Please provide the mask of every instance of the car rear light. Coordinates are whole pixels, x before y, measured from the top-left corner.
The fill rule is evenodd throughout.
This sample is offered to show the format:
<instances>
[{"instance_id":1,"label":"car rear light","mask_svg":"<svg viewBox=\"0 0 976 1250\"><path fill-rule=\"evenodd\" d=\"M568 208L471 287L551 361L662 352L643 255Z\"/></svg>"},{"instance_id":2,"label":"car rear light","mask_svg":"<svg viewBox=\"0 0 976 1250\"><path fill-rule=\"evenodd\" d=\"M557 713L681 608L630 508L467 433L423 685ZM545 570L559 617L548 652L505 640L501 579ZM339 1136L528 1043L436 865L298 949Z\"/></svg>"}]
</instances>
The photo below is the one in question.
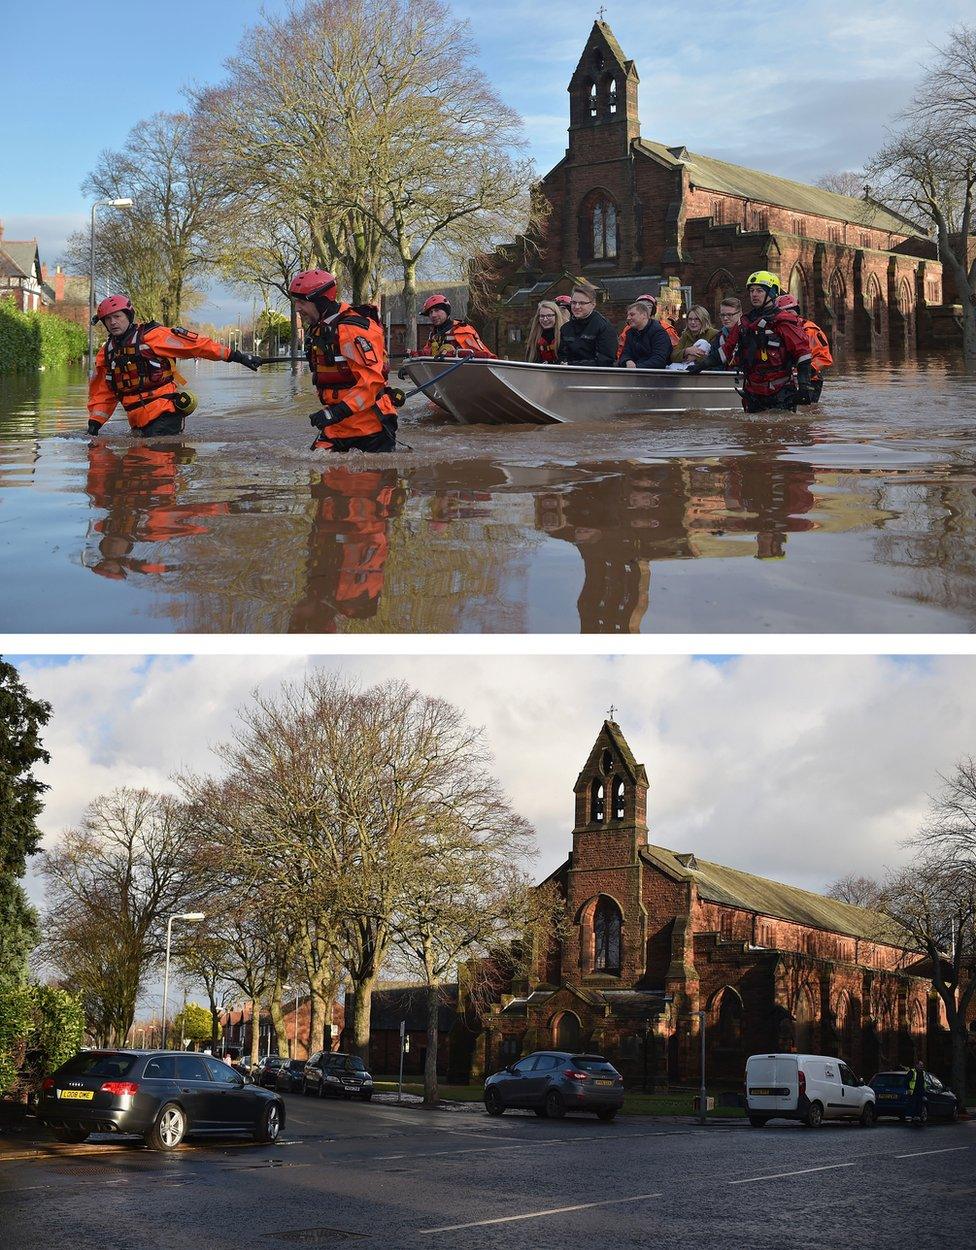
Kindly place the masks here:
<instances>
[{"instance_id":1,"label":"car rear light","mask_svg":"<svg viewBox=\"0 0 976 1250\"><path fill-rule=\"evenodd\" d=\"M805 1097L806 1091L806 1079L805 1074L801 1069L798 1073L798 1090L800 1098Z\"/></svg>"},{"instance_id":2,"label":"car rear light","mask_svg":"<svg viewBox=\"0 0 976 1250\"><path fill-rule=\"evenodd\" d=\"M563 1074L571 1080L580 1081L586 1081L588 1078L588 1073L575 1070L571 1068L563 1070Z\"/></svg>"},{"instance_id":3,"label":"car rear light","mask_svg":"<svg viewBox=\"0 0 976 1250\"><path fill-rule=\"evenodd\" d=\"M41 1087L42 1091L46 1091L55 1088L55 1082L54 1078L49 1076L42 1081Z\"/></svg>"},{"instance_id":4,"label":"car rear light","mask_svg":"<svg viewBox=\"0 0 976 1250\"><path fill-rule=\"evenodd\" d=\"M102 1084L100 1088L100 1092L105 1092L116 1095L135 1095L138 1091L139 1087L138 1082L126 1081L107 1081Z\"/></svg>"}]
</instances>

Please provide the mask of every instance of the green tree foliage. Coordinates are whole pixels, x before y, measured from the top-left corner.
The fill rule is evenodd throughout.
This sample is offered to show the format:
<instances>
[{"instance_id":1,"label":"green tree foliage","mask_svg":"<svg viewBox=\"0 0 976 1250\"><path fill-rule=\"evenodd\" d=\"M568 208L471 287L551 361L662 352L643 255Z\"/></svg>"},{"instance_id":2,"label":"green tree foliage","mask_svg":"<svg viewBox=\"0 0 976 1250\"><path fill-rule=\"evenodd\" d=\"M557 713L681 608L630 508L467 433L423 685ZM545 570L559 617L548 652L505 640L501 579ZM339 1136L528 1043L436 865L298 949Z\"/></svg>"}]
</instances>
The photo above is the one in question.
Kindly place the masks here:
<instances>
[{"instance_id":1,"label":"green tree foliage","mask_svg":"<svg viewBox=\"0 0 976 1250\"><path fill-rule=\"evenodd\" d=\"M80 1048L84 1037L84 1018L80 999L58 986L31 984L20 986L2 999L0 1010L0 1093L10 1092L16 1085L21 1092L37 1087L44 1076L56 1070Z\"/></svg>"},{"instance_id":2,"label":"green tree foliage","mask_svg":"<svg viewBox=\"0 0 976 1250\"><path fill-rule=\"evenodd\" d=\"M172 1044L178 1048L184 1039L195 1042L211 1040L211 1011L200 1005L192 1002L185 1004L183 1010L173 1019L171 1028L173 1040Z\"/></svg>"},{"instance_id":3,"label":"green tree foliage","mask_svg":"<svg viewBox=\"0 0 976 1250\"><path fill-rule=\"evenodd\" d=\"M6 1094L15 1085L25 1049L25 1040L29 1032L32 1016L33 987L26 984L16 984L0 990L0 1095Z\"/></svg>"},{"instance_id":4,"label":"green tree foliage","mask_svg":"<svg viewBox=\"0 0 976 1250\"><path fill-rule=\"evenodd\" d=\"M24 896L19 880L24 874L28 857L37 851L40 839L37 821L43 806L42 796L47 787L34 776L36 765L49 762L49 756L42 744L41 731L50 717L50 705L32 698L12 665L0 659L0 994L7 987L23 983L26 979L26 956L36 940L36 919Z\"/></svg>"},{"instance_id":5,"label":"green tree foliage","mask_svg":"<svg viewBox=\"0 0 976 1250\"><path fill-rule=\"evenodd\" d=\"M0 300L0 374L55 367L81 360L87 349L87 334L82 327L45 312L23 313L17 310L12 300Z\"/></svg>"}]
</instances>

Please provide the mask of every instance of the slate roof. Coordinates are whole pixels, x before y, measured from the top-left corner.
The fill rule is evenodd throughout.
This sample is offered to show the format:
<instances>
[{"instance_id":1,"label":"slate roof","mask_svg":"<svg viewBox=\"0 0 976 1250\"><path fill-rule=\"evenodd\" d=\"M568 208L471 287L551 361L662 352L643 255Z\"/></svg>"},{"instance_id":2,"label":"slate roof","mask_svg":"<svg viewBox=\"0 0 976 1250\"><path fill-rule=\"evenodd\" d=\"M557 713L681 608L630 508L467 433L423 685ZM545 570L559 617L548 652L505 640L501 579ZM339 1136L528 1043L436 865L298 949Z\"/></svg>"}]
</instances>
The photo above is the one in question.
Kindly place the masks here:
<instances>
[{"instance_id":1,"label":"slate roof","mask_svg":"<svg viewBox=\"0 0 976 1250\"><path fill-rule=\"evenodd\" d=\"M742 909L849 936L902 946L897 927L876 912L822 896L809 891L695 857L682 855L663 847L650 845L640 851L643 858L676 879L694 881L701 899Z\"/></svg>"},{"instance_id":2,"label":"slate roof","mask_svg":"<svg viewBox=\"0 0 976 1250\"><path fill-rule=\"evenodd\" d=\"M35 276L35 264L38 277L40 268L38 257L38 249L36 240L26 241L6 241L0 242L0 251L13 263L14 271L11 276L28 278Z\"/></svg>"},{"instance_id":3,"label":"slate roof","mask_svg":"<svg viewBox=\"0 0 976 1250\"><path fill-rule=\"evenodd\" d=\"M688 167L691 184L700 188L730 194L796 211L840 220L863 226L904 235L919 236L919 227L904 217L874 200L849 197L693 152L681 147L668 147L663 144L640 138L637 147L673 169L682 163Z\"/></svg>"}]
</instances>

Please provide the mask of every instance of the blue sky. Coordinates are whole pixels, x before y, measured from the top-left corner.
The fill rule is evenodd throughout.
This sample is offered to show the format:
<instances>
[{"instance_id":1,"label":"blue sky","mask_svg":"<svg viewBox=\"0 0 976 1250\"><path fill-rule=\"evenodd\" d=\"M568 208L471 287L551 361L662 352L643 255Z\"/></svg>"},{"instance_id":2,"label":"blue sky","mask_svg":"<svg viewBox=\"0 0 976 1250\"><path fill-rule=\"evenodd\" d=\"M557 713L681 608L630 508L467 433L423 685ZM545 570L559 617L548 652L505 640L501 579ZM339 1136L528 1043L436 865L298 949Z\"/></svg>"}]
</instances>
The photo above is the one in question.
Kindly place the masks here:
<instances>
[{"instance_id":1,"label":"blue sky","mask_svg":"<svg viewBox=\"0 0 976 1250\"><path fill-rule=\"evenodd\" d=\"M909 98L921 64L954 25L973 18L971 0L945 0L936 8L908 0L824 0L816 6L771 6L768 0L740 0L735 4L702 1L688 10L666 5L607 4L606 19L641 75L641 120L644 135L797 178L811 180L828 169L857 167L881 145L886 124ZM164 14L147 6L37 0L31 5L7 5L3 18L4 72L0 80L0 144L4 173L0 188L0 217L10 238L38 237L44 259L53 264L68 232L82 224L87 210L79 185L103 148L120 147L133 124L156 111L179 109L185 84L216 81L261 7L255 0L208 0ZM530 151L543 171L559 160L565 147L568 104L565 90L599 6L571 1L557 6L502 0L493 4L453 3L452 11L470 21L482 68L525 119ZM236 315L239 304L222 293L201 316ZM275 13L289 7L281 0L265 0L264 8Z\"/></svg>"}]
</instances>

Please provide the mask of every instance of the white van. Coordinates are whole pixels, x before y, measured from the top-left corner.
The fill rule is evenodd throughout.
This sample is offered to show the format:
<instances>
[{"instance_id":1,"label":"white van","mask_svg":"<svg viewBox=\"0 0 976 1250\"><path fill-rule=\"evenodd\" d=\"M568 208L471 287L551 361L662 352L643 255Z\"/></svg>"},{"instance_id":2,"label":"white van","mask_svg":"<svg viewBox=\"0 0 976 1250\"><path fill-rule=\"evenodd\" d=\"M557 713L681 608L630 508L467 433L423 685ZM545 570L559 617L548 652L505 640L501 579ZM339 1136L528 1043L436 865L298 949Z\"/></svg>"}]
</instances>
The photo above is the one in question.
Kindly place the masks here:
<instances>
[{"instance_id":1,"label":"white van","mask_svg":"<svg viewBox=\"0 0 976 1250\"><path fill-rule=\"evenodd\" d=\"M875 1093L869 1085L859 1079L844 1061L830 1057L787 1053L749 1056L746 1066L746 1107L750 1125L761 1128L771 1119L797 1119L810 1127L817 1127L826 1119L843 1118L856 1119L865 1127L871 1127L876 1121Z\"/></svg>"}]
</instances>

